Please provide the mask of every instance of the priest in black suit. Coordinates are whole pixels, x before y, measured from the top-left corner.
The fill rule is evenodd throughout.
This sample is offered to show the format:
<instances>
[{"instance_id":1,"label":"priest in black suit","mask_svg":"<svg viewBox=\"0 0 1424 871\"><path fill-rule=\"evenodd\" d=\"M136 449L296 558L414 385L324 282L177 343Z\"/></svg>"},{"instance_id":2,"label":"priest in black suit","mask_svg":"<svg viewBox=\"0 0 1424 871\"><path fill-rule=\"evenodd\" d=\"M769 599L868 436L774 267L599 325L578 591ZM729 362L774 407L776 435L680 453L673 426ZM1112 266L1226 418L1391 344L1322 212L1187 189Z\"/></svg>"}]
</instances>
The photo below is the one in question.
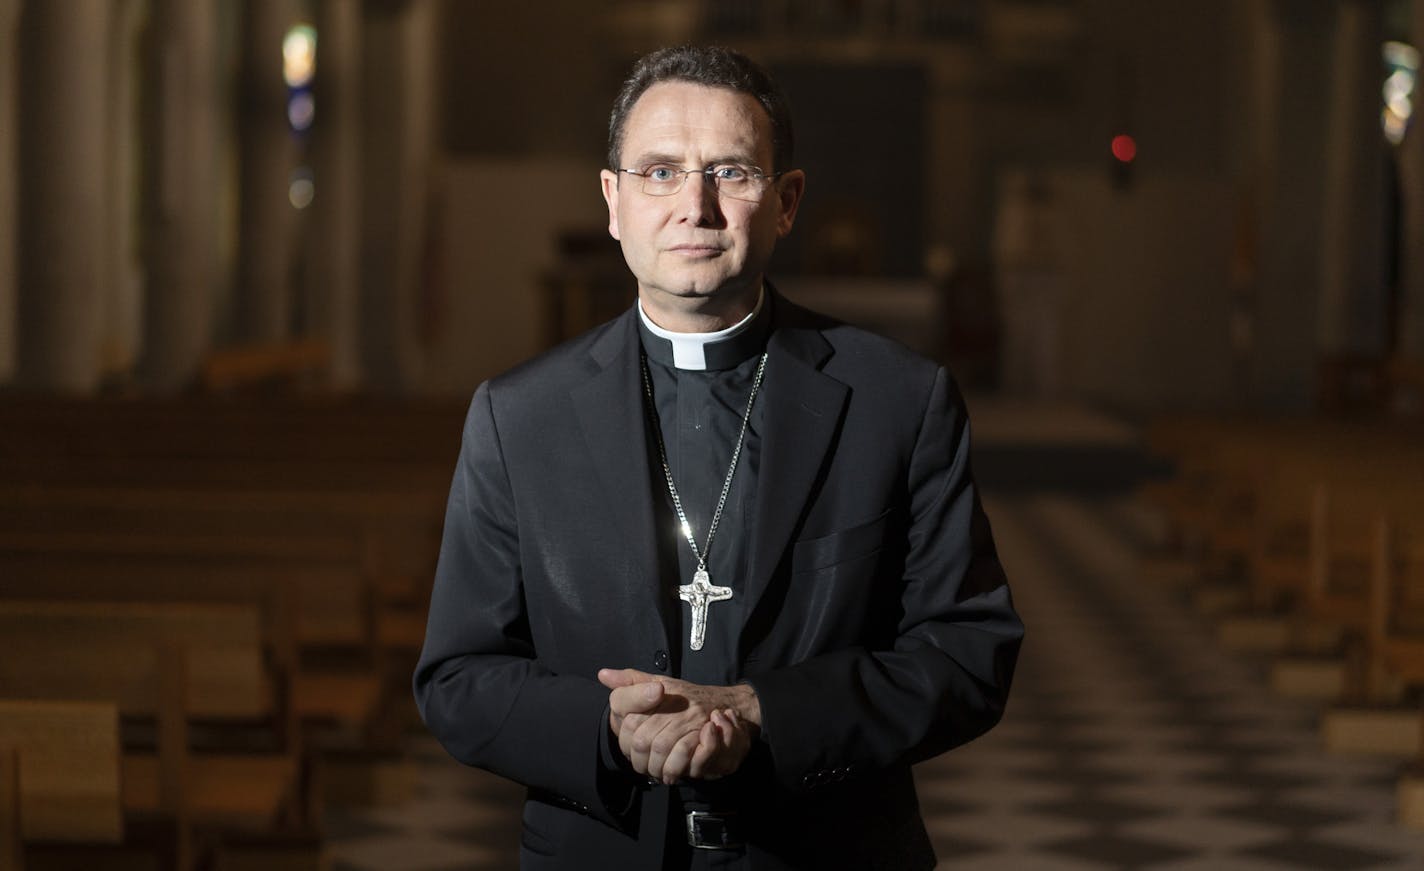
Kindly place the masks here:
<instances>
[{"instance_id":1,"label":"priest in black suit","mask_svg":"<svg viewBox=\"0 0 1424 871\"><path fill-rule=\"evenodd\" d=\"M763 273L776 242L791 230L806 179L794 166L791 122L783 100L765 73L742 55L722 49L687 47L656 52L640 60L613 106L608 169L601 174L610 225L637 282L638 302L616 319L479 387L470 404L414 691L427 726L456 758L527 785L520 856L527 869L796 868L930 869L936 862L919 812L909 766L983 734L1002 715L1022 633L971 474L965 407L948 372L898 344L802 309L778 295Z\"/></svg>"}]
</instances>

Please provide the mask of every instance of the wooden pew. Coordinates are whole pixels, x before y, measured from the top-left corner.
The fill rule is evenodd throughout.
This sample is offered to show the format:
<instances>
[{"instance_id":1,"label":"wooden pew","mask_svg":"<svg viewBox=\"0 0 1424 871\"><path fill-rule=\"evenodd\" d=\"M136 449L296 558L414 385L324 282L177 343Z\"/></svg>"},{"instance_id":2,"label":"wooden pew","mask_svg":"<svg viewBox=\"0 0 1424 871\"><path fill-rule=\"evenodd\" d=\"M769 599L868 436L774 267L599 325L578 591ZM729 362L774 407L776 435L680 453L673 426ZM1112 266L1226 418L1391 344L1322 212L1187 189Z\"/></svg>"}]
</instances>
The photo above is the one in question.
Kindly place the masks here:
<instances>
[{"instance_id":1,"label":"wooden pew","mask_svg":"<svg viewBox=\"0 0 1424 871\"><path fill-rule=\"evenodd\" d=\"M315 512L263 511L249 498L227 508L219 500L201 501L186 510L182 500L131 499L116 506L70 499L57 502L48 494L21 508L0 508L0 597L81 600L95 596L133 601L244 602L262 607L274 658L290 679L293 708L319 758L330 798L355 803L383 803L399 800L413 788L413 771L402 750L402 733L416 719L408 681L424 630L424 597L402 602L390 600L390 590L375 592L363 569L362 548L347 517L324 518Z\"/></svg>"},{"instance_id":2,"label":"wooden pew","mask_svg":"<svg viewBox=\"0 0 1424 871\"><path fill-rule=\"evenodd\" d=\"M1424 444L1424 430L1416 426L1286 418L1257 420L1225 417L1159 419L1150 428L1149 447L1178 465L1178 474L1170 481L1144 489L1144 497L1164 510L1173 526L1227 557L1260 553L1262 532L1281 532L1291 525L1291 548L1299 571L1313 488L1322 480L1344 479L1372 467L1386 467L1389 459L1400 454L1418 456L1418 445Z\"/></svg>"},{"instance_id":3,"label":"wooden pew","mask_svg":"<svg viewBox=\"0 0 1424 871\"><path fill-rule=\"evenodd\" d=\"M1395 676L1412 687L1424 686L1424 514L1417 511L1384 513L1376 520L1371 579L1371 600L1367 615L1371 681L1378 681L1380 672Z\"/></svg>"},{"instance_id":4,"label":"wooden pew","mask_svg":"<svg viewBox=\"0 0 1424 871\"><path fill-rule=\"evenodd\" d=\"M1260 462L1271 466L1268 486L1261 493L1252 533L1256 543L1251 564L1252 583L1264 591L1274 591L1322 619L1339 619L1354 629L1362 630L1367 570L1370 555L1368 526L1376 513L1414 498L1407 484L1412 474L1424 475L1424 453L1411 447L1364 443L1353 449L1327 441L1319 445L1303 439L1301 443L1278 447ZM1343 588L1344 599L1332 597Z\"/></svg>"},{"instance_id":5,"label":"wooden pew","mask_svg":"<svg viewBox=\"0 0 1424 871\"><path fill-rule=\"evenodd\" d=\"M200 839L295 829L314 824L315 814L298 731L292 727L283 681L268 673L259 616L255 608L223 605L165 605L101 602L0 602L0 631L10 655L0 660L0 696L16 698L59 700L99 700L113 703L126 722L153 724L153 746L127 746L121 760L122 807L128 819L171 821L179 839L180 868L193 867ZM253 750L245 737L239 749L224 749L223 729L247 731L259 727L269 749ZM204 752L193 752L191 733L201 726L219 746Z\"/></svg>"},{"instance_id":6,"label":"wooden pew","mask_svg":"<svg viewBox=\"0 0 1424 871\"><path fill-rule=\"evenodd\" d=\"M1286 666L1323 678L1316 686L1335 694L1321 721L1328 749L1421 756L1399 784L1400 819L1424 829L1424 715L1400 701L1424 687L1424 427L1399 421L1305 421L1262 423L1215 419L1172 428L1161 447L1179 458L1184 475L1150 494L1184 539L1197 541L1199 566L1249 541L1245 578L1250 601L1263 610L1241 622L1258 638L1272 631L1283 649L1335 652L1334 662L1305 656L1276 662L1276 675Z\"/></svg>"},{"instance_id":7,"label":"wooden pew","mask_svg":"<svg viewBox=\"0 0 1424 871\"><path fill-rule=\"evenodd\" d=\"M1363 678L1367 687L1373 689L1395 681L1406 687L1417 689L1424 686L1424 514L1413 511L1406 513L1383 513L1376 519L1370 589L1367 658L1363 666ZM1413 762L1402 772L1397 789L1397 817L1402 825L1424 831L1424 712L1420 712L1415 722L1419 750Z\"/></svg>"},{"instance_id":8,"label":"wooden pew","mask_svg":"<svg viewBox=\"0 0 1424 871\"><path fill-rule=\"evenodd\" d=\"M22 871L26 842L120 845L124 839L120 784L119 720L117 707L110 703L78 702L43 702L0 698L0 871Z\"/></svg>"},{"instance_id":9,"label":"wooden pew","mask_svg":"<svg viewBox=\"0 0 1424 871\"><path fill-rule=\"evenodd\" d=\"M204 360L200 381L204 390L219 392L260 387L301 388L328 377L332 353L329 342L316 336L282 342L228 347L211 352Z\"/></svg>"},{"instance_id":10,"label":"wooden pew","mask_svg":"<svg viewBox=\"0 0 1424 871\"><path fill-rule=\"evenodd\" d=\"M0 551L21 552L126 553L200 557L207 556L320 561L366 577L377 607L375 633L386 648L417 651L423 638L423 615L428 598L443 509L432 509L427 499L304 491L189 490L133 486L115 487L0 488Z\"/></svg>"},{"instance_id":11,"label":"wooden pew","mask_svg":"<svg viewBox=\"0 0 1424 871\"><path fill-rule=\"evenodd\" d=\"M1235 648L1263 651L1296 647L1319 652L1340 645L1344 632L1357 638L1363 631L1364 571L1369 549L1357 546L1365 536L1356 528L1354 545L1329 547L1335 537L1322 534L1326 522L1347 523L1352 510L1330 511L1326 494L1346 497L1363 483L1424 480L1424 429L1408 425L1321 420L1252 420L1209 418L1159 423L1156 448L1178 454L1184 475L1153 494L1173 525L1198 546L1187 558L1187 570L1226 579L1240 616L1229 616L1220 626L1221 639Z\"/></svg>"},{"instance_id":12,"label":"wooden pew","mask_svg":"<svg viewBox=\"0 0 1424 871\"><path fill-rule=\"evenodd\" d=\"M1236 579L1263 555L1261 538L1256 534L1263 507L1262 496L1273 492L1274 469L1260 460L1270 444L1289 431L1296 422L1286 419L1257 419L1203 415L1178 415L1161 417L1148 424L1148 449L1172 464L1176 472L1169 480L1150 482L1141 489L1141 498L1161 515L1166 525L1170 556L1184 562L1200 576ZM1241 597L1270 595L1270 588L1243 588Z\"/></svg>"},{"instance_id":13,"label":"wooden pew","mask_svg":"<svg viewBox=\"0 0 1424 871\"><path fill-rule=\"evenodd\" d=\"M39 397L0 400L0 511L10 505L20 517L42 510L81 511L103 504L117 511L169 509L172 517L213 507L232 516L282 515L286 524L299 525L309 516L361 538L367 567L388 599L408 603L410 613L396 616L381 632L412 647L421 642L412 613L423 610L433 572L446 498L463 419L465 401L366 401L324 398L272 402L184 400L79 400ZM13 527L13 517L0 518L0 531Z\"/></svg>"},{"instance_id":14,"label":"wooden pew","mask_svg":"<svg viewBox=\"0 0 1424 871\"><path fill-rule=\"evenodd\" d=\"M466 401L377 401L305 396L301 401L185 398L178 400L11 398L0 402L0 595L84 597L101 581L114 597L179 601L244 599L262 601L278 639L285 614L291 657L306 667L291 670L299 704L309 721L360 722L364 711L410 708L408 675L423 638L428 593ZM328 572L338 563L360 563L366 592L351 598ZM314 665L350 664L363 650L371 652L365 676ZM385 677L386 698L340 681L367 680ZM194 593L191 574L217 592ZM303 593L283 592L291 582Z\"/></svg>"},{"instance_id":15,"label":"wooden pew","mask_svg":"<svg viewBox=\"0 0 1424 871\"><path fill-rule=\"evenodd\" d=\"M279 458L315 461L419 461L453 467L467 401L361 400L312 396L295 400L215 400L189 396L177 399L22 397L0 399L0 454L82 457L89 456L224 458Z\"/></svg>"},{"instance_id":16,"label":"wooden pew","mask_svg":"<svg viewBox=\"0 0 1424 871\"><path fill-rule=\"evenodd\" d=\"M362 730L372 725L381 711L383 680L373 643L369 607L360 579L320 563L103 553L0 553L0 603L57 600L80 603L98 598L132 605L177 603L245 606L261 616L260 637L271 660L289 680L297 717L310 721L331 722ZM319 653L321 662L308 664Z\"/></svg>"}]
</instances>

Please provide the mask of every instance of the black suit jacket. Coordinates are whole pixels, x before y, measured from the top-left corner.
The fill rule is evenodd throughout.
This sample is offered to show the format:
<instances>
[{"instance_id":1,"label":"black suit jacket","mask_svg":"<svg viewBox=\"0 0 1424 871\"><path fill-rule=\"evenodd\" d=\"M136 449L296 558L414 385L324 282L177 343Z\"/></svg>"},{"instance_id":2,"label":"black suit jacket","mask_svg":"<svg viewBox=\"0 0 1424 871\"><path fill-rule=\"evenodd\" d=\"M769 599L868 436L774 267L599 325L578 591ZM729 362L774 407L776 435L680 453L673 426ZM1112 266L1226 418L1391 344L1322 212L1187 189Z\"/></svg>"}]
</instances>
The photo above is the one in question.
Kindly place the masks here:
<instances>
[{"instance_id":1,"label":"black suit jacket","mask_svg":"<svg viewBox=\"0 0 1424 871\"><path fill-rule=\"evenodd\" d=\"M961 398L946 370L885 339L809 312L772 293L762 448L738 671L759 693L763 736L740 772L719 789L740 810L757 867L930 868L935 863L914 796L910 765L980 735L1001 716L1022 634L970 473L968 427ZM649 441L638 367L637 308L479 387L470 406L450 498L424 649L413 681L425 723L454 757L528 785L521 856L527 868L659 868L664 847L669 792L605 764L608 692L595 679L600 666L657 672L680 643L673 579L659 578Z\"/></svg>"}]
</instances>

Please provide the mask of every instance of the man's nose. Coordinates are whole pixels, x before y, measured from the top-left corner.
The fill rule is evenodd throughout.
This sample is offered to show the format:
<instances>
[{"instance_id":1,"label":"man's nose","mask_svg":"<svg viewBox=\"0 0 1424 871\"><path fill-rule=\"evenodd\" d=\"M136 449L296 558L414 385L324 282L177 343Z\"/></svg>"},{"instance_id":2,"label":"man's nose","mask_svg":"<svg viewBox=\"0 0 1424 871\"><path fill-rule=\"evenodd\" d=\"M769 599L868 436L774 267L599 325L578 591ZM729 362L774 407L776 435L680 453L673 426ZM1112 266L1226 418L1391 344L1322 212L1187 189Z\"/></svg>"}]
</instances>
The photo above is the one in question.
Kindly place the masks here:
<instances>
[{"instance_id":1,"label":"man's nose","mask_svg":"<svg viewBox=\"0 0 1424 871\"><path fill-rule=\"evenodd\" d=\"M696 225L715 223L720 217L719 194L715 183L709 175L703 172L689 172L686 176L683 188L679 193L681 210L685 220Z\"/></svg>"}]
</instances>

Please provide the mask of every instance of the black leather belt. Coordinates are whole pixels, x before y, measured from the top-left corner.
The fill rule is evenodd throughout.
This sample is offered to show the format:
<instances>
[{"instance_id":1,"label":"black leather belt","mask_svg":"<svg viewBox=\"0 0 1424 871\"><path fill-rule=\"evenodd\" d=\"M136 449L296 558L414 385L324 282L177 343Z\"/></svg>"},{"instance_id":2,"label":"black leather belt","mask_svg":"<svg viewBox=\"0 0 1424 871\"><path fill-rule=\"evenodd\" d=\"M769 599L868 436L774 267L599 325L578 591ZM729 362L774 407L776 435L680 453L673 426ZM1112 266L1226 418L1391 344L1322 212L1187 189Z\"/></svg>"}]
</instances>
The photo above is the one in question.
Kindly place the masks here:
<instances>
[{"instance_id":1,"label":"black leather belt","mask_svg":"<svg viewBox=\"0 0 1424 871\"><path fill-rule=\"evenodd\" d=\"M685 814L688 843L692 848L706 850L737 850L743 848L744 842L736 814L705 811L689 811Z\"/></svg>"}]
</instances>

